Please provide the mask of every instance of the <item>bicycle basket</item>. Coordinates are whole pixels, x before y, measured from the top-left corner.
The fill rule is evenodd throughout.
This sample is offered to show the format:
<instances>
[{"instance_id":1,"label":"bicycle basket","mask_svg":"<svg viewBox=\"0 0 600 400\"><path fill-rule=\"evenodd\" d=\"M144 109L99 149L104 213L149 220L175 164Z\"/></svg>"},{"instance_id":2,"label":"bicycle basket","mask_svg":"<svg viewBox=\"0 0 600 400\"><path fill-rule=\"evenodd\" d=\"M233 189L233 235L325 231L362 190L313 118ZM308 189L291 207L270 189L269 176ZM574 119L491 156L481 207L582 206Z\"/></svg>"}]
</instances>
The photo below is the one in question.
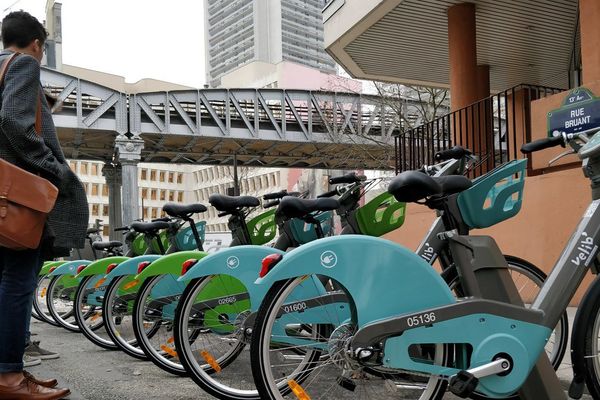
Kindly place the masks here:
<instances>
[{"instance_id":1,"label":"bicycle basket","mask_svg":"<svg viewBox=\"0 0 600 400\"><path fill-rule=\"evenodd\" d=\"M253 245L262 245L269 242L275 238L277 231L277 227L275 221L275 209L271 209L253 218L249 221L246 224Z\"/></svg>"},{"instance_id":2,"label":"bicycle basket","mask_svg":"<svg viewBox=\"0 0 600 400\"><path fill-rule=\"evenodd\" d=\"M363 206L358 209L355 215L361 232L366 235L377 237L381 236L398 228L403 225L405 218L406 204L402 202L398 202L391 194L384 192L373 199Z\"/></svg>"},{"instance_id":3,"label":"bicycle basket","mask_svg":"<svg viewBox=\"0 0 600 400\"><path fill-rule=\"evenodd\" d=\"M144 235L140 234L138 234L135 238L132 244L132 249L133 253L135 256L139 256L145 254L147 247L146 243L144 239Z\"/></svg>"},{"instance_id":4,"label":"bicycle basket","mask_svg":"<svg viewBox=\"0 0 600 400\"><path fill-rule=\"evenodd\" d=\"M177 247L179 251L186 251L197 250L197 245L191 228L192 227L188 226L181 230L176 234L175 241ZM198 232L199 237L202 243L204 242L205 238L205 231L206 221L200 221L195 224Z\"/></svg>"},{"instance_id":5,"label":"bicycle basket","mask_svg":"<svg viewBox=\"0 0 600 400\"><path fill-rule=\"evenodd\" d=\"M300 244L304 244L312 241L318 238L314 224L308 223L300 219L295 218L289 221L292 234L295 240ZM328 236L332 233L332 224L333 212L328 211L312 215L320 222L325 237Z\"/></svg>"},{"instance_id":6,"label":"bicycle basket","mask_svg":"<svg viewBox=\"0 0 600 400\"><path fill-rule=\"evenodd\" d=\"M525 171L527 159L512 161L500 167L495 169L475 180L473 186L458 195L458 205L465 223L472 228L485 228L491 226L514 216L520 211L524 187Z\"/></svg>"}]
</instances>

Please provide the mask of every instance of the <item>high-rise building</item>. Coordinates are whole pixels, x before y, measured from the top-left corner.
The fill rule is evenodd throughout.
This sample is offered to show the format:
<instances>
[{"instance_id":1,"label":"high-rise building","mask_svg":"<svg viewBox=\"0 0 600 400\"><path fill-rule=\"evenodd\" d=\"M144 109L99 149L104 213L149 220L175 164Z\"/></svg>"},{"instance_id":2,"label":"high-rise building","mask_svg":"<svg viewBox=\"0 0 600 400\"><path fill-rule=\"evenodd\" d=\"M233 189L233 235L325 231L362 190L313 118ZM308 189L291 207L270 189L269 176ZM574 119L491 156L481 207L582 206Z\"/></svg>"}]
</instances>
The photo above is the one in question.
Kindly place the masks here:
<instances>
[{"instance_id":1,"label":"high-rise building","mask_svg":"<svg viewBox=\"0 0 600 400\"><path fill-rule=\"evenodd\" d=\"M325 0L208 0L204 2L207 82L211 87L221 87L221 77L241 67L254 62L274 65L286 61L303 65L325 73L336 73L336 65L333 59L325 52L323 42L323 25L321 11L325 3Z\"/></svg>"}]
</instances>

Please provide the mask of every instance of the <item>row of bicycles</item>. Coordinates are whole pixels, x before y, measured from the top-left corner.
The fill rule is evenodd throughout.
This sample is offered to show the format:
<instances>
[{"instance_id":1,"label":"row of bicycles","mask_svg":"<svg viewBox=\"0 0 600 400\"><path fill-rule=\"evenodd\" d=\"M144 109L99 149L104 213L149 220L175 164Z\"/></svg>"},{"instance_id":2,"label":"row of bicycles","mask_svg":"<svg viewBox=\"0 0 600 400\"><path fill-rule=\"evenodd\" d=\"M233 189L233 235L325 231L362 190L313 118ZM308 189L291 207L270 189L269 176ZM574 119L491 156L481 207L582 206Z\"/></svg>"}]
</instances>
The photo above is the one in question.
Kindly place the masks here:
<instances>
[{"instance_id":1,"label":"row of bicycles","mask_svg":"<svg viewBox=\"0 0 600 400\"><path fill-rule=\"evenodd\" d=\"M163 206L167 217L149 222L135 222L123 228L124 242L92 242L99 259L45 263L34 298L35 318L80 334L106 350L120 350L135 358L149 360L168 373L190 377L205 391L219 399L441 399L448 390L464 398L517 398L531 371L545 361L557 370L566 351L569 331L565 310L588 269L595 267L600 232L599 191L595 173L600 157L600 135L564 135L528 144L522 150L527 153L558 145L568 145L584 160L586 175L592 179L594 199L548 280L541 270L523 259L502 254L492 238L468 234L472 229L490 227L516 215L521 208L527 159L511 161L474 180L465 177L478 160L467 150L457 147L436 154L438 164L395 176L385 192L365 203L365 193L382 182L353 173L329 179L336 189L309 200L306 194L279 192L259 197L212 195L208 203L227 218L233 239L230 247L210 254L202 250L205 222L195 222L193 216L208 210L201 204ZM597 364L600 298L598 285L593 285L580 307L572 342L575 380L571 388L573 398L582 393L584 381L595 398L600 398L600 369ZM380 237L402 226L409 201L436 210L438 216L415 252ZM340 235L336 234L335 214L339 215Z\"/></svg>"}]
</instances>

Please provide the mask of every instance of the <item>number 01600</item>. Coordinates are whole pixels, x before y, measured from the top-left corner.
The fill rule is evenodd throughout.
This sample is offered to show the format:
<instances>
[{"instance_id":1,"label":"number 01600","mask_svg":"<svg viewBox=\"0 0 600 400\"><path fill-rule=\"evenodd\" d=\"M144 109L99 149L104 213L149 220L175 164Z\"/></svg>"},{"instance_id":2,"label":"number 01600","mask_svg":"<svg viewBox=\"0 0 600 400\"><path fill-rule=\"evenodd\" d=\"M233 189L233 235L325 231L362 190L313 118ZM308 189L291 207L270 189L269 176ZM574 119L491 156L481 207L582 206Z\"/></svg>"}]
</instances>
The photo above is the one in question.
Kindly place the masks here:
<instances>
[{"instance_id":1,"label":"number 01600","mask_svg":"<svg viewBox=\"0 0 600 400\"><path fill-rule=\"evenodd\" d=\"M436 321L436 317L435 313L431 312L433 313L427 313L414 316L407 318L406 322L409 327L413 327L425 324L430 324Z\"/></svg>"}]
</instances>

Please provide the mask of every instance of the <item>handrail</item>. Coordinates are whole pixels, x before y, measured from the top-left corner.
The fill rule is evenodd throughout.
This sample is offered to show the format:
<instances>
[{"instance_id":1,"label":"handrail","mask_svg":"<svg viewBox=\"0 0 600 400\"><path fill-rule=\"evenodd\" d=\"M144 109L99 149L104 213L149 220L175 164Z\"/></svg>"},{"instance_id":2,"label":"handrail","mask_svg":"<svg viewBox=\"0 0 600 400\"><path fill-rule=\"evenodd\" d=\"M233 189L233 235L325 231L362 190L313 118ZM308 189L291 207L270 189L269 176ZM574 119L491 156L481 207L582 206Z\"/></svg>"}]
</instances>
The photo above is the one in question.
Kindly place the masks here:
<instances>
[{"instance_id":1,"label":"handrail","mask_svg":"<svg viewBox=\"0 0 600 400\"><path fill-rule=\"evenodd\" d=\"M479 162L472 173L474 178L510 160L521 158L519 149L522 144L531 140L531 121L530 102L564 91L564 89L525 84L520 84L440 117L413 129L403 131L395 137L395 147L396 173L408 170L412 170L435 163L434 153L449 148L455 144L459 144L472 150L479 158Z\"/></svg>"}]
</instances>

